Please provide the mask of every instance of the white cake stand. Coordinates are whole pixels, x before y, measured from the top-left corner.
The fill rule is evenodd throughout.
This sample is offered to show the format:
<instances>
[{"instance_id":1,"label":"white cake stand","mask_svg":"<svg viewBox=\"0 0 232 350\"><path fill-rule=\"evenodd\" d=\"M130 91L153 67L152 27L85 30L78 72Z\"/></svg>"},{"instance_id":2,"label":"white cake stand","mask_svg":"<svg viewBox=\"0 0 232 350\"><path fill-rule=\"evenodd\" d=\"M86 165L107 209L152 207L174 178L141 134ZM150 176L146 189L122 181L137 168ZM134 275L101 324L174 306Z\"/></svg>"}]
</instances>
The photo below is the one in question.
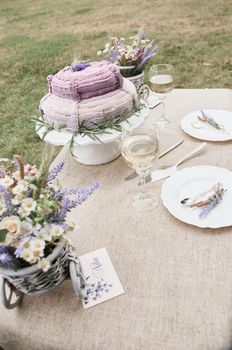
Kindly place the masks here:
<instances>
[{"instance_id":1,"label":"white cake stand","mask_svg":"<svg viewBox=\"0 0 232 350\"><path fill-rule=\"evenodd\" d=\"M107 163L115 159L119 156L121 152L120 147L120 140L121 132L111 129L106 129L107 134L98 135L98 140L94 140L87 136L83 136L79 135L74 138L74 145L72 151L74 158L79 162L86 165L98 165ZM38 123L36 126L36 131L39 137L45 141L51 144L58 146L62 146L67 145L70 141L72 137L72 133L67 131L60 131L54 130L47 132L46 126L40 127ZM137 127L142 124L149 113L149 109L146 105L142 110L136 113L129 118L125 121L120 124L125 129L131 130ZM47 135L43 138L44 133Z\"/></svg>"}]
</instances>

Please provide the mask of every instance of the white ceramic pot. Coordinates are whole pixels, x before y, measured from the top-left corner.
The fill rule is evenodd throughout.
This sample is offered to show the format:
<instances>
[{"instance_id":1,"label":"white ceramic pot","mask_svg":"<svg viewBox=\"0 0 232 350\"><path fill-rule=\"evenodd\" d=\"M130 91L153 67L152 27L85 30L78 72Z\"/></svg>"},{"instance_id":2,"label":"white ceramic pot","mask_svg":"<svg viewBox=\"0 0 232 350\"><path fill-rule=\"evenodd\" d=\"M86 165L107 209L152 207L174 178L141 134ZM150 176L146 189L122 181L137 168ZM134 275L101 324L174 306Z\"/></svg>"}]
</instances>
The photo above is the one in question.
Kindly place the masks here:
<instances>
[{"instance_id":1,"label":"white ceramic pot","mask_svg":"<svg viewBox=\"0 0 232 350\"><path fill-rule=\"evenodd\" d=\"M121 153L120 144L120 140L118 137L118 139L108 143L103 144L99 143L84 145L75 145L72 151L72 153L75 159L79 162L86 165L96 165L105 164L109 162L114 160L119 157Z\"/></svg>"},{"instance_id":2,"label":"white ceramic pot","mask_svg":"<svg viewBox=\"0 0 232 350\"><path fill-rule=\"evenodd\" d=\"M135 76L131 76L129 75L129 71L133 70L136 67L134 66L119 66L119 68L123 76L125 75L122 73L126 71L128 72L125 76L128 80L129 80L135 85L137 92L137 94L142 86L143 86L144 82L144 71L141 73Z\"/></svg>"},{"instance_id":3,"label":"white ceramic pot","mask_svg":"<svg viewBox=\"0 0 232 350\"><path fill-rule=\"evenodd\" d=\"M143 86L144 82L144 72L140 73L139 75L131 77L128 77L129 80L135 85L137 92L139 92L141 87Z\"/></svg>"}]
</instances>

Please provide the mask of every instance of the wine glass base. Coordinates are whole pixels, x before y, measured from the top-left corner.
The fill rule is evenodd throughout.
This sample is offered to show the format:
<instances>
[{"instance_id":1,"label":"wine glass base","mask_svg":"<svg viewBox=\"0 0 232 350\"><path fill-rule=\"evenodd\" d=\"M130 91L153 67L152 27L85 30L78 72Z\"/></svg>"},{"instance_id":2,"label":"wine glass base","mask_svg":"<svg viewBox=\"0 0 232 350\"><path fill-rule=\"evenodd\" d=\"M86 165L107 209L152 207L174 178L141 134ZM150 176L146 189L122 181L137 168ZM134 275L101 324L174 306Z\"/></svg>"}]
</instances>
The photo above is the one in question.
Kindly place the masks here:
<instances>
[{"instance_id":1,"label":"wine glass base","mask_svg":"<svg viewBox=\"0 0 232 350\"><path fill-rule=\"evenodd\" d=\"M137 211L142 212L146 212L151 211L157 208L159 202L158 199L152 196L145 193L138 193L140 194L136 195L134 199L133 198L132 207Z\"/></svg>"},{"instance_id":2,"label":"wine glass base","mask_svg":"<svg viewBox=\"0 0 232 350\"><path fill-rule=\"evenodd\" d=\"M161 119L159 120L154 122L155 127L158 128L164 128L168 127L168 126L170 123L170 121L166 119Z\"/></svg>"}]
</instances>

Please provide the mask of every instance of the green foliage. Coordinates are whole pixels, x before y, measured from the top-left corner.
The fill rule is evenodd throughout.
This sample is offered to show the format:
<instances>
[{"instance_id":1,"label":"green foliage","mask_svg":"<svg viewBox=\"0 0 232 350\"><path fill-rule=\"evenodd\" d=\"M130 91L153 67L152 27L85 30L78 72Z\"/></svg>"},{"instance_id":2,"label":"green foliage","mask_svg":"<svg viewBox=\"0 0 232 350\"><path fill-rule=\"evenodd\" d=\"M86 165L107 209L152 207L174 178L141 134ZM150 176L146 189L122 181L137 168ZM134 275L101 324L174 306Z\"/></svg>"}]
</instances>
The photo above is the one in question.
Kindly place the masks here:
<instances>
[{"instance_id":1,"label":"green foliage","mask_svg":"<svg viewBox=\"0 0 232 350\"><path fill-rule=\"evenodd\" d=\"M37 112L40 99L47 91L46 76L55 72L73 61L75 56L84 59L96 59L96 53L104 44L109 36L132 36L137 32L139 25L143 26L149 37L155 38L159 49L153 62L174 64L176 88L232 87L231 74L232 69L231 52L232 47L231 36L231 17L232 11L231 0L220 1L216 0L205 1L199 0L175 0L159 1L155 7L153 2L146 0L142 2L115 0L112 8L112 2L105 0L94 1L90 0L69 0L65 1L43 0L36 2L32 0L0 0L0 46L0 148L2 157L10 157L14 154L20 154L30 162L39 164L44 143L36 135L34 125L29 118ZM166 17L169 12L175 15Z\"/></svg>"},{"instance_id":2,"label":"green foliage","mask_svg":"<svg viewBox=\"0 0 232 350\"><path fill-rule=\"evenodd\" d=\"M75 11L74 10L74 14L79 15L87 14L88 13L92 11L93 10L89 7L83 7L85 8L81 8Z\"/></svg>"},{"instance_id":3,"label":"green foliage","mask_svg":"<svg viewBox=\"0 0 232 350\"><path fill-rule=\"evenodd\" d=\"M7 234L8 232L9 231L5 229L1 229L0 232L0 242L4 242Z\"/></svg>"}]
</instances>

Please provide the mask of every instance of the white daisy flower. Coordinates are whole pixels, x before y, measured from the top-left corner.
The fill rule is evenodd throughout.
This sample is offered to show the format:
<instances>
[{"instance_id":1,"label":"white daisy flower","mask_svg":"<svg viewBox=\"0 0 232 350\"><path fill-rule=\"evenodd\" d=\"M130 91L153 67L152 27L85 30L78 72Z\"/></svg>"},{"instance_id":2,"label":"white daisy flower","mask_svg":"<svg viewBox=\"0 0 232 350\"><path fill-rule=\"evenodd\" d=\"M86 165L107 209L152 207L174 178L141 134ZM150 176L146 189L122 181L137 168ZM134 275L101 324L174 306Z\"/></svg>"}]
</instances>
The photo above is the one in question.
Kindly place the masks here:
<instances>
[{"instance_id":1,"label":"white daisy flower","mask_svg":"<svg viewBox=\"0 0 232 350\"><path fill-rule=\"evenodd\" d=\"M73 244L72 239L68 236L70 235L64 235L63 237L66 241L68 245L73 246Z\"/></svg>"},{"instance_id":2,"label":"white daisy flower","mask_svg":"<svg viewBox=\"0 0 232 350\"><path fill-rule=\"evenodd\" d=\"M6 188L8 188L14 184L14 180L10 177L7 176L1 179L1 185L5 187Z\"/></svg>"},{"instance_id":3,"label":"white daisy flower","mask_svg":"<svg viewBox=\"0 0 232 350\"><path fill-rule=\"evenodd\" d=\"M50 233L53 237L60 236L64 233L64 230L61 226L57 225L53 225L50 230Z\"/></svg>"},{"instance_id":4,"label":"white daisy flower","mask_svg":"<svg viewBox=\"0 0 232 350\"><path fill-rule=\"evenodd\" d=\"M24 243L23 241L22 247L25 249L29 249L30 247L30 241L25 241Z\"/></svg>"},{"instance_id":5,"label":"white daisy flower","mask_svg":"<svg viewBox=\"0 0 232 350\"><path fill-rule=\"evenodd\" d=\"M37 238L40 239L44 240L45 241L51 241L52 239L52 234L51 236L50 231L44 228L42 228L36 235Z\"/></svg>"},{"instance_id":6,"label":"white daisy flower","mask_svg":"<svg viewBox=\"0 0 232 350\"><path fill-rule=\"evenodd\" d=\"M12 173L12 177L17 180L21 179L20 178L20 173L18 170Z\"/></svg>"},{"instance_id":7,"label":"white daisy flower","mask_svg":"<svg viewBox=\"0 0 232 350\"><path fill-rule=\"evenodd\" d=\"M30 264L34 264L35 263L37 259L34 256L31 250L27 248L23 249L23 250L21 254L21 258L30 263Z\"/></svg>"},{"instance_id":8,"label":"white daisy flower","mask_svg":"<svg viewBox=\"0 0 232 350\"><path fill-rule=\"evenodd\" d=\"M49 261L48 260L44 258L45 259L41 259L38 263L38 267L44 271L44 272L48 271L51 265Z\"/></svg>"},{"instance_id":9,"label":"white daisy flower","mask_svg":"<svg viewBox=\"0 0 232 350\"><path fill-rule=\"evenodd\" d=\"M33 226L32 223L31 223L27 221L25 219L22 223L21 229L24 235L25 234L31 232L33 230Z\"/></svg>"},{"instance_id":10,"label":"white daisy flower","mask_svg":"<svg viewBox=\"0 0 232 350\"><path fill-rule=\"evenodd\" d=\"M12 199L12 204L15 205L19 205L21 202L20 197L16 196Z\"/></svg>"},{"instance_id":11,"label":"white daisy flower","mask_svg":"<svg viewBox=\"0 0 232 350\"><path fill-rule=\"evenodd\" d=\"M42 257L44 256L44 255L43 251L39 250L36 250L32 251L32 253L35 259L38 260Z\"/></svg>"},{"instance_id":12,"label":"white daisy flower","mask_svg":"<svg viewBox=\"0 0 232 350\"><path fill-rule=\"evenodd\" d=\"M36 238L34 238L30 240L30 250L31 248L32 252L37 251L43 251L45 247L45 243L44 240Z\"/></svg>"},{"instance_id":13,"label":"white daisy flower","mask_svg":"<svg viewBox=\"0 0 232 350\"><path fill-rule=\"evenodd\" d=\"M12 192L16 195L23 195L23 193L25 189L25 183L24 181L22 182L19 181L16 186L12 189Z\"/></svg>"},{"instance_id":14,"label":"white daisy flower","mask_svg":"<svg viewBox=\"0 0 232 350\"><path fill-rule=\"evenodd\" d=\"M35 201L31 198L26 198L22 200L21 209L22 207L23 212L29 213L35 210L37 205L36 201Z\"/></svg>"}]
</instances>

